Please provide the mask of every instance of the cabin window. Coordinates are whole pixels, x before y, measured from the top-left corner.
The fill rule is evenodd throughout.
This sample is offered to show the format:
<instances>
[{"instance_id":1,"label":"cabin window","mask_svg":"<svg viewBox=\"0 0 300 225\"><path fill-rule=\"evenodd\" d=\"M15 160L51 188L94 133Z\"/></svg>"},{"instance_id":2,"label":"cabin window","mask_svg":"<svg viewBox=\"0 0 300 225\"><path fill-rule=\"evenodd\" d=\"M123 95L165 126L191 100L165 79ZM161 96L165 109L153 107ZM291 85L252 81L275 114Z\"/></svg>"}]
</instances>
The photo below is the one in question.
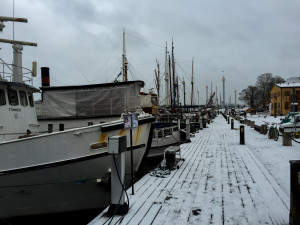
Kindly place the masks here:
<instances>
[{"instance_id":1,"label":"cabin window","mask_svg":"<svg viewBox=\"0 0 300 225\"><path fill-rule=\"evenodd\" d=\"M19 104L17 91L15 90L8 90L8 96L9 104L13 106L15 106Z\"/></svg>"},{"instance_id":2,"label":"cabin window","mask_svg":"<svg viewBox=\"0 0 300 225\"><path fill-rule=\"evenodd\" d=\"M34 104L33 97L32 93L28 92L28 97L30 106L33 107L34 107Z\"/></svg>"},{"instance_id":3,"label":"cabin window","mask_svg":"<svg viewBox=\"0 0 300 225\"><path fill-rule=\"evenodd\" d=\"M0 105L6 105L5 91L2 89L0 89Z\"/></svg>"},{"instance_id":4,"label":"cabin window","mask_svg":"<svg viewBox=\"0 0 300 225\"><path fill-rule=\"evenodd\" d=\"M28 104L26 92L22 91L19 91L20 98L20 102L22 106L27 106Z\"/></svg>"}]
</instances>

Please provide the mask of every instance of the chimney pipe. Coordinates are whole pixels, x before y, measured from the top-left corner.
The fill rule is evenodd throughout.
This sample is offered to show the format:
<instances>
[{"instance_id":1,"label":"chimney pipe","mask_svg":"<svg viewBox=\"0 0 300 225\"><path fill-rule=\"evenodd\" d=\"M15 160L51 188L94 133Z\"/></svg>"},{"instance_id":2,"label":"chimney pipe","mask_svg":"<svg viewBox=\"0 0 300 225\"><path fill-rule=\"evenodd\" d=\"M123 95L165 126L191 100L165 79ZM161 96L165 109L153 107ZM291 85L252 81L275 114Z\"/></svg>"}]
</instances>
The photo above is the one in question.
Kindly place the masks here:
<instances>
[{"instance_id":1,"label":"chimney pipe","mask_svg":"<svg viewBox=\"0 0 300 225\"><path fill-rule=\"evenodd\" d=\"M50 80L49 71L49 67L41 67L41 75L42 83L42 87L46 86L50 86Z\"/></svg>"}]
</instances>

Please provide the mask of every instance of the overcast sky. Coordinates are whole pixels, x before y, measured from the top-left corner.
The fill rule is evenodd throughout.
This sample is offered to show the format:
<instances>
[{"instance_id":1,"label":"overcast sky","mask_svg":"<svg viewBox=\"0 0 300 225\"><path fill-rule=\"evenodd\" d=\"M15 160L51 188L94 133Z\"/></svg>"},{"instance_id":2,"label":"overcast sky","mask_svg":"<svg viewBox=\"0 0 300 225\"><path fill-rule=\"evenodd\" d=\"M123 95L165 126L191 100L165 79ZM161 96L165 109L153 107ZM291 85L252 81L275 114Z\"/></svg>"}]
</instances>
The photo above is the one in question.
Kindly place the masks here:
<instances>
[{"instance_id":1,"label":"overcast sky","mask_svg":"<svg viewBox=\"0 0 300 225\"><path fill-rule=\"evenodd\" d=\"M226 103L231 95L234 103L234 89L238 93L249 85L254 85L258 75L269 72L285 78L300 76L300 45L299 41L300 33L300 0L294 0L201 0L197 1L167 0L144 0L140 1L114 0L15 0L15 8L14 13L16 17L24 17L28 19L28 23L15 23L15 40L38 42L38 47L25 46L23 52L23 66L31 68L31 61L38 61L38 67L50 67L51 85L67 85L111 82L119 75L122 59L122 32L125 27L127 56L132 72L129 76L129 80L140 79L146 83L146 90L155 87L154 78L156 59L160 62L161 73L163 77L165 50L166 41L170 52L172 37L174 42L174 52L177 65L176 71L180 79L190 83L192 68L192 58L194 58L194 67L195 101L198 102L197 89L200 94L200 104L204 103L206 96L206 84L210 87L212 82L214 92L218 85L218 98L222 87L222 77L224 73L226 81ZM0 0L0 16L13 16L13 0ZM7 62L12 63L12 45L0 43L0 57ZM12 22L7 22L4 31L0 34L0 38L13 39ZM40 75L40 69L34 83L38 88L41 84Z\"/></svg>"}]
</instances>

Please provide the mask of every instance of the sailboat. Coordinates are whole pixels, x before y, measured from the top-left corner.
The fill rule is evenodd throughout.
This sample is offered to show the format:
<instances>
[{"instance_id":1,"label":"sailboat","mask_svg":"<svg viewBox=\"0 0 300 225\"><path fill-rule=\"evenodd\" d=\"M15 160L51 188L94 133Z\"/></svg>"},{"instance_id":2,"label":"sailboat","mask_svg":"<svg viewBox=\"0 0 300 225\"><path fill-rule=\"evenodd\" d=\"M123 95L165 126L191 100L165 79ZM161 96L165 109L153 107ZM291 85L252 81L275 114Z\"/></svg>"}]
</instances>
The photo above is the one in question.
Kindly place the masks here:
<instances>
[{"instance_id":1,"label":"sailboat","mask_svg":"<svg viewBox=\"0 0 300 225\"><path fill-rule=\"evenodd\" d=\"M171 114L166 110L163 115L159 113L159 110L153 110L157 116L157 120L154 124L153 138L152 140L151 149L149 153L148 157L160 156L163 155L163 149L159 150L155 149L158 148L165 147L171 145L178 145L181 143L180 132L180 125L177 121L173 122L173 117L170 121ZM155 69L155 81L157 92L157 94L152 102L153 102L153 107L159 108L160 98L160 73L159 64L157 61L157 73ZM168 104L169 94L169 83L168 73L171 73L170 71L168 72L167 47L166 45L165 52L165 70L164 74L165 78L165 100L164 98L165 108ZM173 42L172 44L172 50L173 48Z\"/></svg>"},{"instance_id":2,"label":"sailboat","mask_svg":"<svg viewBox=\"0 0 300 225\"><path fill-rule=\"evenodd\" d=\"M108 138L115 135L126 135L130 131L124 129L124 120L121 115L113 120L73 128L47 133L40 132L33 99L33 93L40 91L32 85L32 77L26 78L23 72L22 61L22 52L23 46L37 46L37 43L0 39L0 42L13 44L14 54L14 61L12 66L2 61L3 68L8 68L8 72L2 70L0 81L0 115L1 119L0 130L0 209L0 218L72 211L105 207L110 203L110 157L107 150ZM138 170L151 145L151 124L154 120L154 116L138 111L138 127L132 129L133 145L133 165L134 171ZM0 21L19 21L23 18L0 17ZM140 87L143 82L134 82L129 85L120 85L127 88L133 86ZM126 152L126 171L130 166L130 152ZM130 143L128 134L127 143ZM102 87L107 89L107 84Z\"/></svg>"}]
</instances>

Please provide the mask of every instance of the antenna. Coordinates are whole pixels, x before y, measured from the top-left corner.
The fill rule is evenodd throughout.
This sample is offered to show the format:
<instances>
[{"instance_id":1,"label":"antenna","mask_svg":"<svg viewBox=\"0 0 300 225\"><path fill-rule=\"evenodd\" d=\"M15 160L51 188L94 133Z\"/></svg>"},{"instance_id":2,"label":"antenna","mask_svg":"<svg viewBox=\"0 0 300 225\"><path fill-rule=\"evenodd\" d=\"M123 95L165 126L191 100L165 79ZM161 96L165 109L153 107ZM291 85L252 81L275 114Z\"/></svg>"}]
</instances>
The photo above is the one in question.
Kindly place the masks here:
<instances>
[{"instance_id":1,"label":"antenna","mask_svg":"<svg viewBox=\"0 0 300 225\"><path fill-rule=\"evenodd\" d=\"M15 40L14 37L14 21L13 24L13 40ZM13 18L14 16L14 0L13 1Z\"/></svg>"},{"instance_id":2,"label":"antenna","mask_svg":"<svg viewBox=\"0 0 300 225\"><path fill-rule=\"evenodd\" d=\"M2 32L5 26L3 22L11 21L14 22L22 22L26 23L29 21L25 18L18 18L12 17L0 16L0 32Z\"/></svg>"},{"instance_id":3,"label":"antenna","mask_svg":"<svg viewBox=\"0 0 300 225\"><path fill-rule=\"evenodd\" d=\"M0 39L0 42L12 44L13 51L14 55L13 64L13 72L12 81L15 82L23 82L22 62L22 53L23 47L24 45L31 46L37 46L37 43L20 41L4 39ZM22 22L26 22L27 24L27 20L28 19L24 18L6 17L0 16L0 31L2 31L5 26L3 23L5 21Z\"/></svg>"}]
</instances>

